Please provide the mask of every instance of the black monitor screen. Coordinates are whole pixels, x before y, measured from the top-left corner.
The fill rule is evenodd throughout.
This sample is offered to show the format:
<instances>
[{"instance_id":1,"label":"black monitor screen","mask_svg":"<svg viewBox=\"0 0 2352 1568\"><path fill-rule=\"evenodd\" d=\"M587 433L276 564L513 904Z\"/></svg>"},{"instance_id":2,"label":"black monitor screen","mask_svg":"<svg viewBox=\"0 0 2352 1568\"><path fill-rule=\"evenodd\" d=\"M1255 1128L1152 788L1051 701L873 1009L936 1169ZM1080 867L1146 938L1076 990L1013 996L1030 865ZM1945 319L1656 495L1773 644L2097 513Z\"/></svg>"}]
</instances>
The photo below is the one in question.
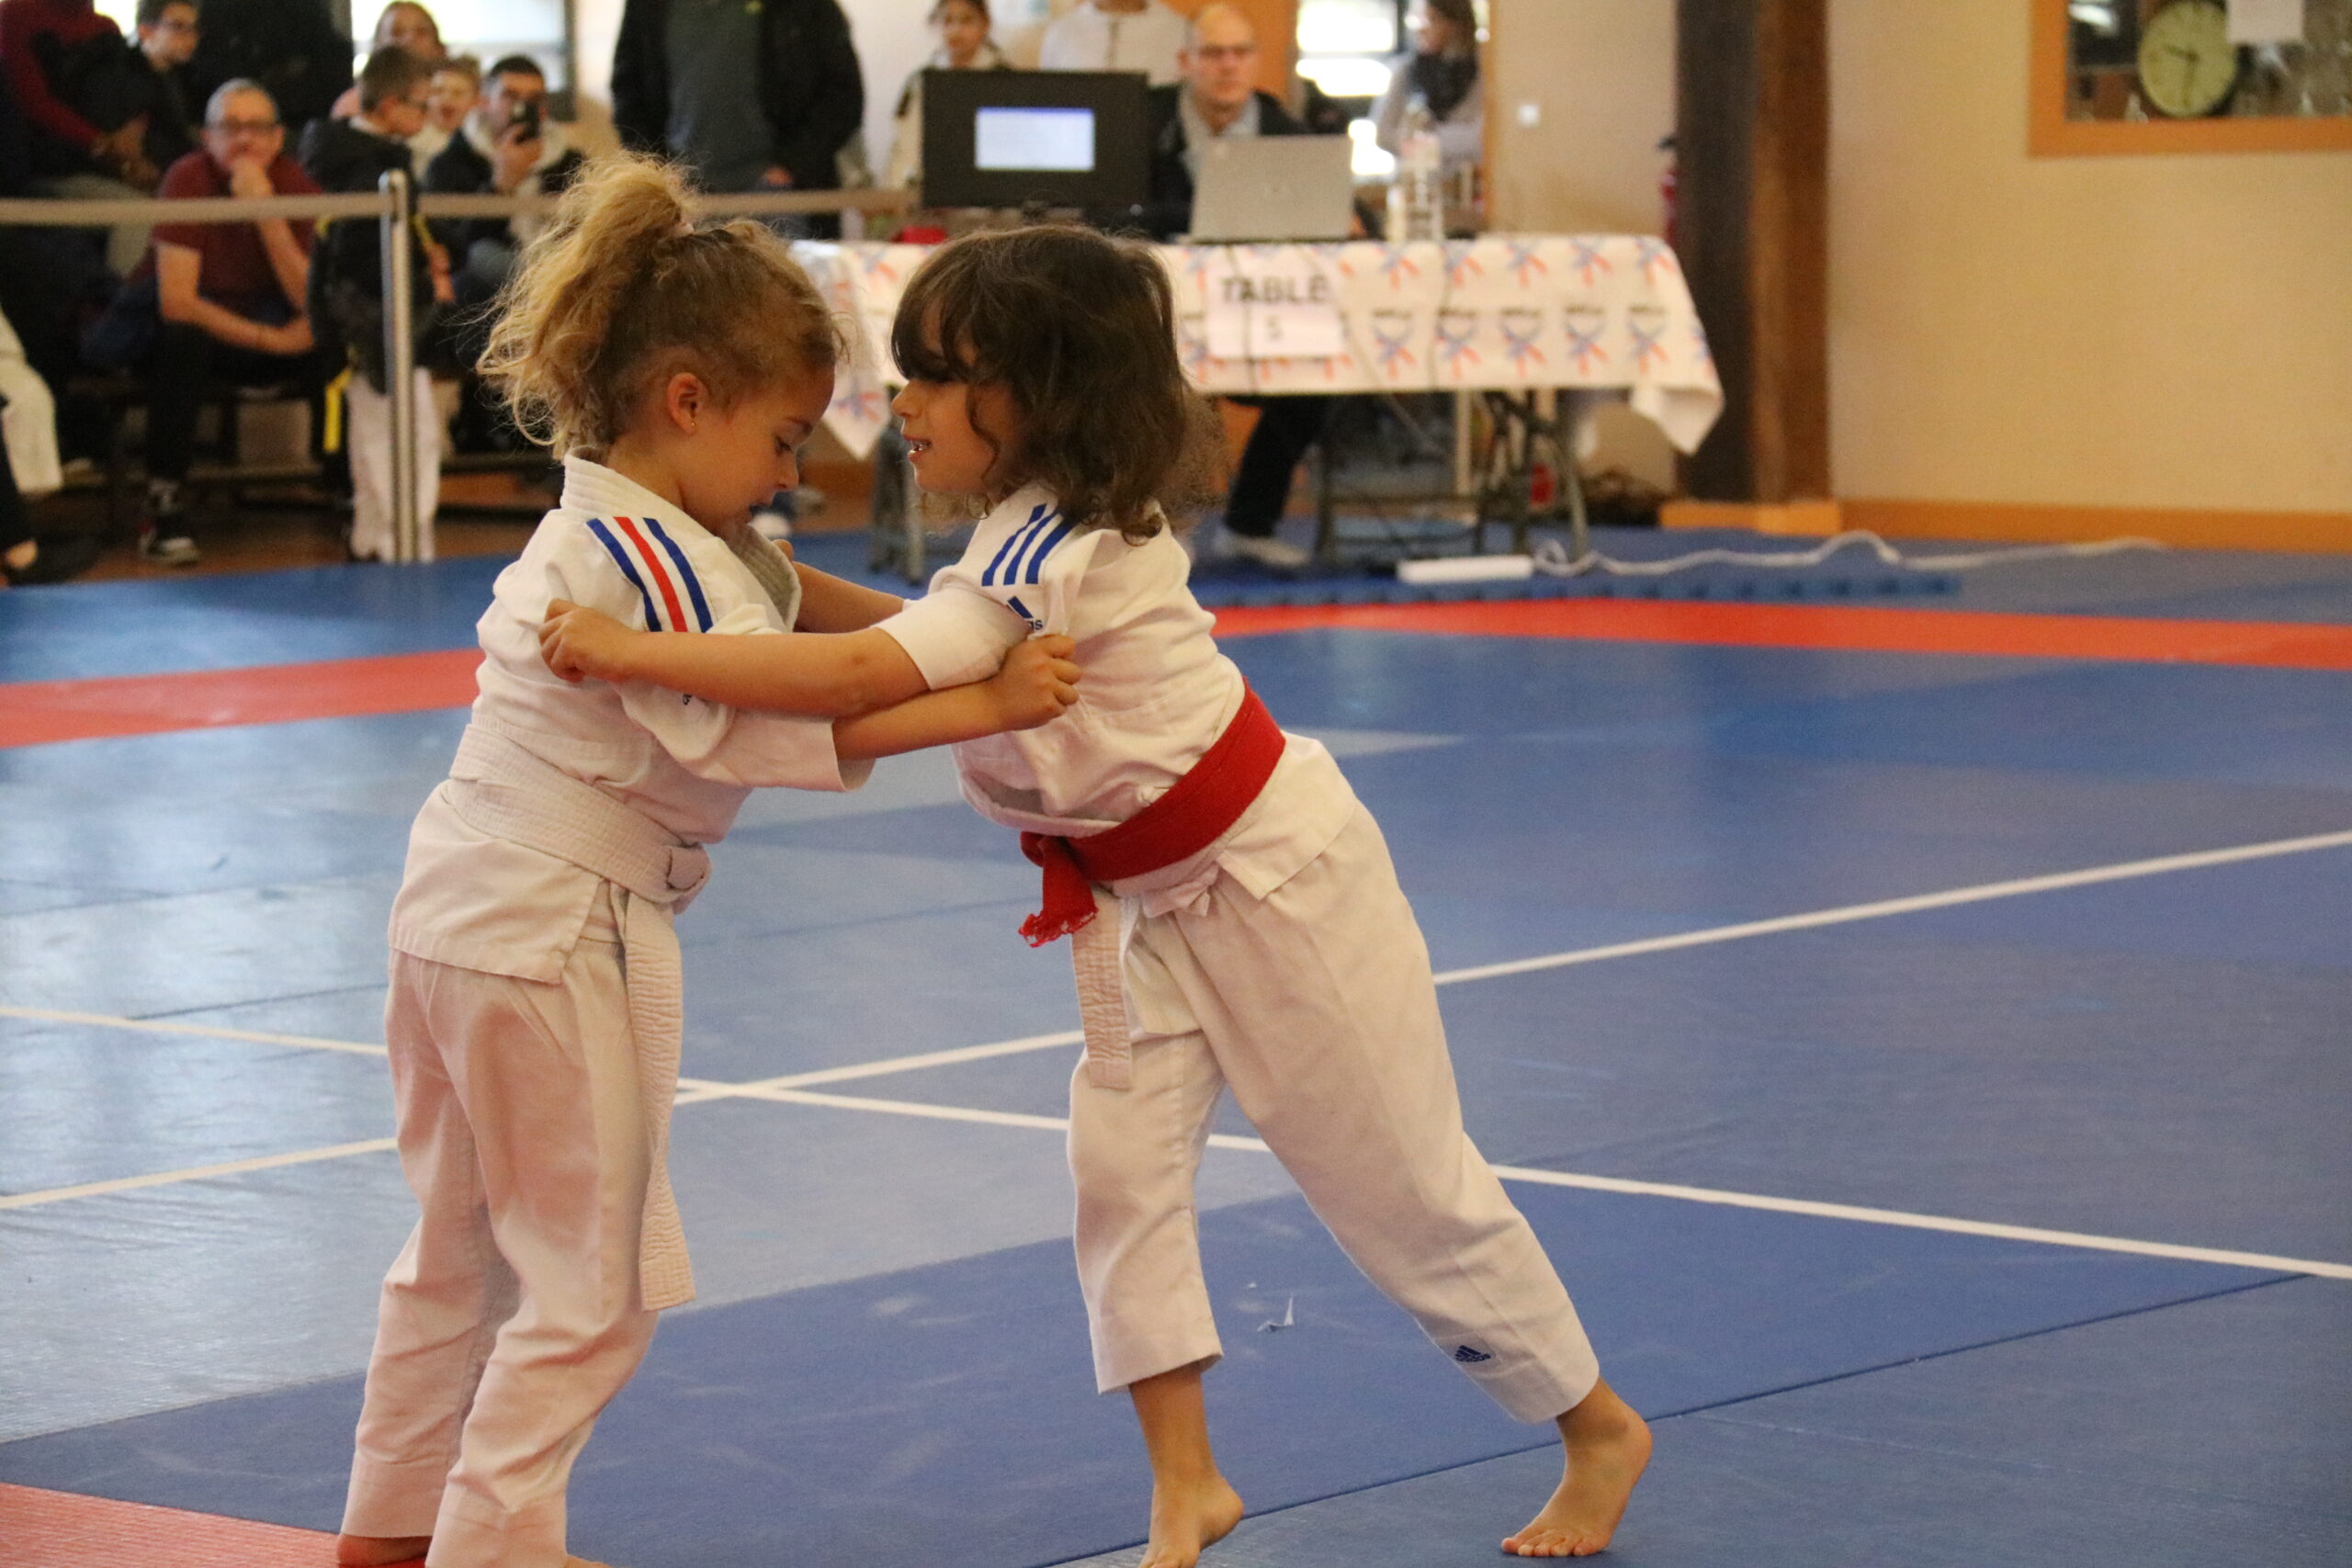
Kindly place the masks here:
<instances>
[{"instance_id":1,"label":"black monitor screen","mask_svg":"<svg viewBox=\"0 0 2352 1568\"><path fill-rule=\"evenodd\" d=\"M1133 208L1148 197L1147 78L1138 73L931 70L923 74L923 202L935 207L1016 207L1035 203L1052 207Z\"/></svg>"}]
</instances>

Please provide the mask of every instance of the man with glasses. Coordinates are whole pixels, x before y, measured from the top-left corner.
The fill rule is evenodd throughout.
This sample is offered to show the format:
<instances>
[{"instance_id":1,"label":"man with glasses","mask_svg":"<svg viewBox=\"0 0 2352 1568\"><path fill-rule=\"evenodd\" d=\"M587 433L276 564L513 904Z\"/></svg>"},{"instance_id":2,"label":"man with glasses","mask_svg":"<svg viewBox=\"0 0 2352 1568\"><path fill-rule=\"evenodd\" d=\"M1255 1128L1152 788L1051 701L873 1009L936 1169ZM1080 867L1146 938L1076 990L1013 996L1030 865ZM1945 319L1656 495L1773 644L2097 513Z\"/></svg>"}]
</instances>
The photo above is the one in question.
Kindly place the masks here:
<instances>
[{"instance_id":1,"label":"man with glasses","mask_svg":"<svg viewBox=\"0 0 2352 1568\"><path fill-rule=\"evenodd\" d=\"M85 356L104 369L141 365L147 391L147 492L139 544L143 557L167 565L192 565L199 556L187 533L184 493L199 412L207 386L224 380L242 386L298 386L314 389L323 379L305 309L313 225L308 219L266 218L244 222L159 222L149 254L85 346ZM238 78L223 85L208 102L201 150L180 159L164 175L158 199L316 195L320 188L283 150L285 136L273 98L256 84Z\"/></svg>"}]
</instances>

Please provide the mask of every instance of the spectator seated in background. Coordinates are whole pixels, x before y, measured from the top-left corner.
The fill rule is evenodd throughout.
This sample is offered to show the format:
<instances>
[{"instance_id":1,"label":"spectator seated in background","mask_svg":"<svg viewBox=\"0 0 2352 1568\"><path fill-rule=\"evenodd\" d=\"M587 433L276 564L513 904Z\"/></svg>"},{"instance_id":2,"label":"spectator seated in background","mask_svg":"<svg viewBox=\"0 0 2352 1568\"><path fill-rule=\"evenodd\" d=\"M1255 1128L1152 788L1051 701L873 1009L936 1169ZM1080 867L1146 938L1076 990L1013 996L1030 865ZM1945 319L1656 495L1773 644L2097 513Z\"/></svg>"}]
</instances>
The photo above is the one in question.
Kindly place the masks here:
<instances>
[{"instance_id":1,"label":"spectator seated in background","mask_svg":"<svg viewBox=\"0 0 2352 1568\"><path fill-rule=\"evenodd\" d=\"M5 0L0 5L0 72L27 124L32 194L66 198L102 199L146 197L157 176L143 156L141 124L119 120L111 127L100 125L89 113L93 98L112 96L97 91L105 78L119 73L127 51L116 22L95 10L91 0ZM117 225L107 243L107 264L118 276L129 271L143 253L145 239L141 225Z\"/></svg>"},{"instance_id":2,"label":"spectator seated in background","mask_svg":"<svg viewBox=\"0 0 2352 1568\"><path fill-rule=\"evenodd\" d=\"M350 460L355 510L347 550L354 559L394 559L391 470L393 389L386 358L381 223L373 220L350 218L323 224L311 264L309 312L321 351L349 368L342 378L345 446ZM371 55L357 75L358 111L351 119L317 119L304 131L300 164L322 188L335 192L374 192L386 173L412 167L408 139L425 124L432 67L399 46L385 46ZM427 370L414 366L411 386L419 530L419 558L434 559L433 517L436 509L443 433ZM411 231L413 339L420 347L435 339L435 316L453 299L447 252L429 241L420 221Z\"/></svg>"},{"instance_id":3,"label":"spectator seated in background","mask_svg":"<svg viewBox=\"0 0 2352 1568\"><path fill-rule=\"evenodd\" d=\"M197 0L139 0L134 39L91 57L72 90L74 107L118 143L136 142L138 152L119 167L124 182L152 193L165 168L198 147L194 115L190 107L185 69L200 39ZM139 248L143 254L145 240L142 226Z\"/></svg>"},{"instance_id":4,"label":"spectator seated in background","mask_svg":"<svg viewBox=\"0 0 2352 1568\"><path fill-rule=\"evenodd\" d=\"M424 172L423 187L429 192L515 196L555 195L567 188L585 161L546 112L547 84L539 66L526 55L502 57L490 69L480 104ZM494 398L470 369L486 343L492 321L485 308L505 283L521 248L548 220L538 217L436 220L434 232L450 254L458 311L452 348L465 388L455 434L459 450L479 451L522 446Z\"/></svg>"},{"instance_id":5,"label":"spectator seated in background","mask_svg":"<svg viewBox=\"0 0 2352 1568\"><path fill-rule=\"evenodd\" d=\"M1408 17L1416 47L1391 61L1391 81L1372 109L1378 146L1395 156L1402 152L1404 123L1413 104L1425 107L1437 130L1442 165L1448 172L1476 165L1483 157L1483 93L1480 83L1476 16L1470 0L1416 0Z\"/></svg>"},{"instance_id":6,"label":"spectator seated in background","mask_svg":"<svg viewBox=\"0 0 2352 1568\"><path fill-rule=\"evenodd\" d=\"M1040 46L1039 67L1050 70L1145 71L1155 87L1173 85L1182 74L1179 58L1187 34L1185 19L1159 0L1081 0L1047 28Z\"/></svg>"},{"instance_id":7,"label":"spectator seated in background","mask_svg":"<svg viewBox=\"0 0 2352 1568\"><path fill-rule=\"evenodd\" d=\"M989 36L992 20L987 0L936 0L928 19L940 37L940 48L906 81L895 114L895 130L882 185L890 188L906 189L921 183L922 140L922 83L924 70L1008 70L1010 62Z\"/></svg>"},{"instance_id":8,"label":"spectator seated in background","mask_svg":"<svg viewBox=\"0 0 2352 1568\"><path fill-rule=\"evenodd\" d=\"M435 63L428 91L426 125L409 141L413 164L420 176L434 159L452 141L480 101L482 73L480 60L471 55L450 55Z\"/></svg>"},{"instance_id":9,"label":"spectator seated in background","mask_svg":"<svg viewBox=\"0 0 2352 1568\"><path fill-rule=\"evenodd\" d=\"M192 457L198 414L208 388L219 382L316 390L324 379L306 310L313 224L308 220L272 218L246 222L157 223L150 254L85 343L85 357L98 368L139 367L147 391L147 491L140 535L141 553L165 564L192 564L199 555L187 530L185 482ZM202 150L182 159L164 173L161 199L318 194L318 187L283 151L284 131L270 95L252 82L232 81L216 91L207 107Z\"/></svg>"},{"instance_id":10,"label":"spectator seated in background","mask_svg":"<svg viewBox=\"0 0 2352 1568\"><path fill-rule=\"evenodd\" d=\"M1151 199L1143 215L1144 227L1162 241L1189 230L1204 144L1213 139L1306 134L1306 130L1274 96L1253 87L1260 50L1254 25L1239 8L1222 0L1211 0L1192 20L1180 58L1182 78L1179 84L1150 91ZM1233 399L1261 410L1229 491L1224 521L1229 552L1271 568L1292 570L1306 564L1308 552L1274 536L1286 507L1296 465L1325 427L1332 400L1319 395Z\"/></svg>"},{"instance_id":11,"label":"spectator seated in background","mask_svg":"<svg viewBox=\"0 0 2352 1568\"><path fill-rule=\"evenodd\" d=\"M379 12L368 48L370 58L387 49L399 48L432 69L448 56L435 17L418 0L393 0ZM359 87L356 83L334 101L327 118L348 119L362 112Z\"/></svg>"},{"instance_id":12,"label":"spectator seated in background","mask_svg":"<svg viewBox=\"0 0 2352 1568\"><path fill-rule=\"evenodd\" d=\"M143 72L134 76L141 88L132 115L145 118L142 149L147 163L159 173L198 148L198 121L187 69L200 40L200 13L196 0L138 0L134 50Z\"/></svg>"}]
</instances>

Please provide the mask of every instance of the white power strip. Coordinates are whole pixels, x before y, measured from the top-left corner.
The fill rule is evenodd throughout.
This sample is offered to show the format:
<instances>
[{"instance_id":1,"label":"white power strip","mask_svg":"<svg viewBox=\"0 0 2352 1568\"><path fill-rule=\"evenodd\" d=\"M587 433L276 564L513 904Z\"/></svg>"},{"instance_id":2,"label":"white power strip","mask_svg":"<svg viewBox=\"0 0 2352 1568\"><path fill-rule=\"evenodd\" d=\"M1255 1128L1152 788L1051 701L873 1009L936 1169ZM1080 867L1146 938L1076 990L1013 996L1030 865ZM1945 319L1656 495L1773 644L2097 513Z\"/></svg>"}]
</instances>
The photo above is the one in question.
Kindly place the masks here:
<instances>
[{"instance_id":1,"label":"white power strip","mask_svg":"<svg viewBox=\"0 0 2352 1568\"><path fill-rule=\"evenodd\" d=\"M1418 585L1530 580L1535 574L1536 561L1530 554L1468 555L1399 561L1396 575L1401 583Z\"/></svg>"}]
</instances>

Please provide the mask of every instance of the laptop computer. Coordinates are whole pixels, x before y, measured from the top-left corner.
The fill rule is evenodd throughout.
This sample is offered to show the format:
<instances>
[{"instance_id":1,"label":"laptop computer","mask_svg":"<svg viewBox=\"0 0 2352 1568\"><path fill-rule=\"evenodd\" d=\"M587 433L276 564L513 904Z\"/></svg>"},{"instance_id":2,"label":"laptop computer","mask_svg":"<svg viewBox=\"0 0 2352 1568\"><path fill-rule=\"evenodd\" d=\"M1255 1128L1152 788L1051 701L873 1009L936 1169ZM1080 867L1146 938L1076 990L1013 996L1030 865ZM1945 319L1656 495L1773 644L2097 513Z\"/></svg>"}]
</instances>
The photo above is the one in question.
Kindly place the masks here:
<instances>
[{"instance_id":1,"label":"laptop computer","mask_svg":"<svg viewBox=\"0 0 2352 1568\"><path fill-rule=\"evenodd\" d=\"M1350 238L1353 212L1352 140L1345 136L1261 136L1212 140L1204 149L1197 180L1191 233L1193 243L1331 241Z\"/></svg>"}]
</instances>

